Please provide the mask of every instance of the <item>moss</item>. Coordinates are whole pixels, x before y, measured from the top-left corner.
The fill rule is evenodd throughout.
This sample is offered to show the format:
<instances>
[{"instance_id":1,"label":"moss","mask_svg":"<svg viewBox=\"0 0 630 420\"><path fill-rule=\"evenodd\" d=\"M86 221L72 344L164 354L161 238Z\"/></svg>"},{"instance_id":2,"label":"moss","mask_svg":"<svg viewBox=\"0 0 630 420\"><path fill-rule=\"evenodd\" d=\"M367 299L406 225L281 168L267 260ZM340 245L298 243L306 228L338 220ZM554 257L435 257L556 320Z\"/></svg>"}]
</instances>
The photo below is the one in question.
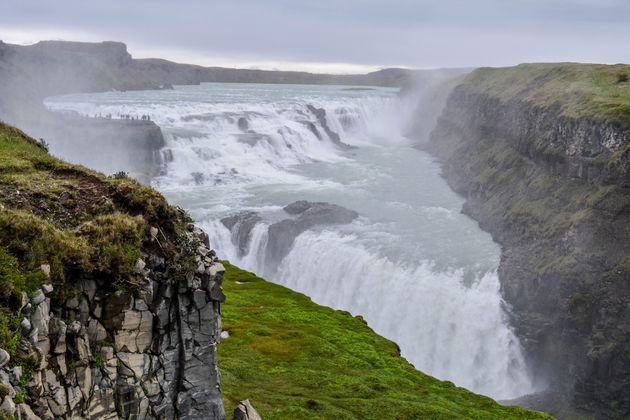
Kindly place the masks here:
<instances>
[{"instance_id":1,"label":"moss","mask_svg":"<svg viewBox=\"0 0 630 420\"><path fill-rule=\"evenodd\" d=\"M231 413L240 400L249 398L263 418L274 419L327 418L344 419L369 418L406 419L423 418L442 419L463 418L472 419L551 418L547 415L515 407L504 407L489 398L472 393L447 381L440 381L418 371L402 357L396 344L374 333L360 317L314 304L308 297L264 280L225 262L226 272L223 286L228 298L222 309L223 328L231 334L217 347L226 411Z\"/></svg>"},{"instance_id":2,"label":"moss","mask_svg":"<svg viewBox=\"0 0 630 420\"><path fill-rule=\"evenodd\" d=\"M5 396L9 395L10 391L10 390L9 386L2 383L0 383L0 401L2 401L3 400Z\"/></svg>"},{"instance_id":3,"label":"moss","mask_svg":"<svg viewBox=\"0 0 630 420\"><path fill-rule=\"evenodd\" d=\"M464 85L467 92L486 94L506 102L513 100L520 100L528 102L533 106L546 108L559 107L560 115L573 118L585 117L619 126L623 129L630 129L630 83L619 82L619 75L630 73L630 65L621 64L611 65L566 63L538 63L534 64L524 64L507 68L481 68L474 71L465 78Z\"/></svg>"},{"instance_id":4,"label":"moss","mask_svg":"<svg viewBox=\"0 0 630 420\"><path fill-rule=\"evenodd\" d=\"M190 220L187 215L169 205L160 193L127 177L118 176L111 178L85 168L67 163L52 157L40 143L14 128L0 122L0 233L0 301L8 303L9 295L25 291L30 294L44 282L51 282L55 285L54 300L64 301L78 291L70 280L76 273L109 280L110 287L134 291L138 281L134 267L143 247L149 250L159 247L156 251L168 258L178 255L177 233L183 231ZM159 245L148 240L148 226L159 226L162 234ZM51 265L50 280L39 269L44 263Z\"/></svg>"}]
</instances>

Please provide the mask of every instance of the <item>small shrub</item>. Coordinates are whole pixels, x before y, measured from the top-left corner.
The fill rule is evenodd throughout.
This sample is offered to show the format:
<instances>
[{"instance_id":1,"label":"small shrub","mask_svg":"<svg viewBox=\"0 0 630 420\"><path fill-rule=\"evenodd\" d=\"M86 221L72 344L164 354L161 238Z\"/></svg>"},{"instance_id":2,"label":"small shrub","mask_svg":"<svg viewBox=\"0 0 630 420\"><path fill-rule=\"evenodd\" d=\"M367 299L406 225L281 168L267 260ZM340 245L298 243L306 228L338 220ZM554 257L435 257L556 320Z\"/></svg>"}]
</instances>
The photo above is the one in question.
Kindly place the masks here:
<instances>
[{"instance_id":1,"label":"small shrub","mask_svg":"<svg viewBox=\"0 0 630 420\"><path fill-rule=\"evenodd\" d=\"M7 248L0 248L0 297L5 298L9 296L15 286L23 283L23 279L18 270L18 262L16 258L8 252Z\"/></svg>"},{"instance_id":2,"label":"small shrub","mask_svg":"<svg viewBox=\"0 0 630 420\"><path fill-rule=\"evenodd\" d=\"M104 366L104 359L103 355L99 352L95 354L95 363L98 368L99 366L99 368Z\"/></svg>"},{"instance_id":3,"label":"small shrub","mask_svg":"<svg viewBox=\"0 0 630 420\"><path fill-rule=\"evenodd\" d=\"M47 152L49 152L49 144L42 138L40 138L38 142L40 147L41 147Z\"/></svg>"},{"instance_id":4,"label":"small shrub","mask_svg":"<svg viewBox=\"0 0 630 420\"><path fill-rule=\"evenodd\" d=\"M623 83L628 81L629 79L629 78L628 74L621 72L617 74L617 83Z\"/></svg>"},{"instance_id":5,"label":"small shrub","mask_svg":"<svg viewBox=\"0 0 630 420\"><path fill-rule=\"evenodd\" d=\"M18 313L13 313L7 308L2 308L0 311L0 347L5 349L9 354L12 359L15 355L16 349L21 339L21 329L20 325L21 317Z\"/></svg>"},{"instance_id":6,"label":"small shrub","mask_svg":"<svg viewBox=\"0 0 630 420\"><path fill-rule=\"evenodd\" d=\"M20 335L16 334L9 341L7 345L7 352L9 353L10 357L14 357L15 355L15 351L17 347L21 340L21 339Z\"/></svg>"}]
</instances>

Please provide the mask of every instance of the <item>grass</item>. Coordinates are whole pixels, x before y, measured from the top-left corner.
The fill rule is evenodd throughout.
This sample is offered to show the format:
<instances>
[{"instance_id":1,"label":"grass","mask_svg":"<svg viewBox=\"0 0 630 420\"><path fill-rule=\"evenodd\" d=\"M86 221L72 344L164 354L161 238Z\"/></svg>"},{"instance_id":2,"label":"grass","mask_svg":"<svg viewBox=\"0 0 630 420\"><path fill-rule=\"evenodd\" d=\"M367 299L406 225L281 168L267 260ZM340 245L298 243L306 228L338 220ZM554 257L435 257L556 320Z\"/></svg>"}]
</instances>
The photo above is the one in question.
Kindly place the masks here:
<instances>
[{"instance_id":1,"label":"grass","mask_svg":"<svg viewBox=\"0 0 630 420\"><path fill-rule=\"evenodd\" d=\"M551 418L544 414L517 407L504 407L487 397L475 394L448 381L440 381L417 370L402 357L396 344L374 333L360 317L314 304L307 296L261 279L226 262L226 272L223 286L228 298L222 309L223 328L231 335L218 346L219 368L222 374L222 386L228 418L240 400L248 398L264 419L451 419L455 418L478 419L520 419Z\"/></svg>"},{"instance_id":2,"label":"grass","mask_svg":"<svg viewBox=\"0 0 630 420\"><path fill-rule=\"evenodd\" d=\"M567 63L538 63L534 64L524 64L507 68L479 68L466 77L463 83L467 92L490 95L506 102L512 100L523 100L531 103L535 106L548 107L557 106L560 110L560 115L574 118L585 117L614 124L624 129L630 129L630 83L627 76L630 72L630 65L623 64L611 65Z\"/></svg>"},{"instance_id":3,"label":"grass","mask_svg":"<svg viewBox=\"0 0 630 420\"><path fill-rule=\"evenodd\" d=\"M147 241L149 226L159 226L169 239L162 241L160 252L171 258L176 254L175 234L190 220L181 212L170 206L158 192L126 177L111 178L79 166L66 163L51 156L42 145L15 128L0 123L0 257L0 299L25 291L30 294L45 280L62 287L72 272L77 271L111 280L113 286L133 287L135 280L134 266L143 246L158 246ZM42 264L50 264L50 280L40 270Z\"/></svg>"}]
</instances>

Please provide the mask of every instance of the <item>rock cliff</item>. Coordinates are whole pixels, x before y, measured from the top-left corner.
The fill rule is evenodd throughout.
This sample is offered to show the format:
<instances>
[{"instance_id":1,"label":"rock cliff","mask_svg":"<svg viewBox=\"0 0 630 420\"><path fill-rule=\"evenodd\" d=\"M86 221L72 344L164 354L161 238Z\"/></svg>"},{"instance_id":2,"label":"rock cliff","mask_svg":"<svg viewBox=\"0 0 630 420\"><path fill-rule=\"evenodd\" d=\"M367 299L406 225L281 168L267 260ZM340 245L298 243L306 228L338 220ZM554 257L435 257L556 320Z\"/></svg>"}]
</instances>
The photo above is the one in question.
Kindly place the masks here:
<instances>
[{"instance_id":1,"label":"rock cliff","mask_svg":"<svg viewBox=\"0 0 630 420\"><path fill-rule=\"evenodd\" d=\"M503 246L499 272L503 295L511 310L512 322L538 375L548 380L550 392L558 392L574 407L605 417L624 417L630 414L630 253L630 86L620 75L630 71L626 65L533 64L501 69L478 69L465 78L453 91L426 148L442 160L444 174L451 186L467 198L463 211L470 215ZM548 400L535 408L554 411Z\"/></svg>"},{"instance_id":2,"label":"rock cliff","mask_svg":"<svg viewBox=\"0 0 630 420\"><path fill-rule=\"evenodd\" d=\"M48 155L42 146L16 129L0 124L0 323L0 370L1 411L30 419L77 418L148 418L225 419L216 354L221 331L220 305L225 299L221 286L225 269L209 247L208 236L193 224L184 212L168 205L160 194L124 176L112 178L58 160Z\"/></svg>"}]
</instances>

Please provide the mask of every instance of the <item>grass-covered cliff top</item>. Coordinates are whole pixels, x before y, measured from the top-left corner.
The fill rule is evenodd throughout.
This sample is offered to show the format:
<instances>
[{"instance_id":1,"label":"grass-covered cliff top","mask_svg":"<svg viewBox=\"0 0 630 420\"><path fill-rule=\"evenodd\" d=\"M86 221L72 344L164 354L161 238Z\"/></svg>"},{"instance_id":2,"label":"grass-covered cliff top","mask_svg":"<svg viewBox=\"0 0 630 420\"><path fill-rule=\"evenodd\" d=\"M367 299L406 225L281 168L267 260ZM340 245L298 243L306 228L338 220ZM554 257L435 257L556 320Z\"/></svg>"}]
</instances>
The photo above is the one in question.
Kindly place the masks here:
<instances>
[{"instance_id":1,"label":"grass-covered cliff top","mask_svg":"<svg viewBox=\"0 0 630 420\"><path fill-rule=\"evenodd\" d=\"M455 386L450 382L440 381L417 370L398 354L397 345L373 332L360 317L315 304L307 296L264 280L226 263L226 272L223 286L228 299L222 307L223 328L231 335L218 346L219 368L222 374L226 413L231 414L238 401L248 397L264 419L542 419L550 416L518 407L503 407L491 399Z\"/></svg>"},{"instance_id":2,"label":"grass-covered cliff top","mask_svg":"<svg viewBox=\"0 0 630 420\"><path fill-rule=\"evenodd\" d=\"M595 120L609 122L626 129L630 128L630 65L622 64L611 65L568 63L536 63L504 68L478 68L464 79L462 86L468 92L494 96L505 102L512 100L524 100L541 107L560 106L561 114L570 117L588 117Z\"/></svg>"},{"instance_id":3,"label":"grass-covered cliff top","mask_svg":"<svg viewBox=\"0 0 630 420\"><path fill-rule=\"evenodd\" d=\"M133 289L136 280L135 265L144 246L159 246L147 240L151 226L159 227L163 236L160 243L161 251L167 258L176 255L175 233L188 221L186 216L172 206L157 192L125 176L109 177L76 165L69 164L51 156L44 146L17 129L0 122L0 347L11 349L10 342L19 331L13 319L14 311L21 301L21 292L31 294L43 283L52 283L55 287L54 298L63 301L66 295L73 293L72 279L78 275L109 279L112 289L123 288Z\"/></svg>"}]
</instances>

